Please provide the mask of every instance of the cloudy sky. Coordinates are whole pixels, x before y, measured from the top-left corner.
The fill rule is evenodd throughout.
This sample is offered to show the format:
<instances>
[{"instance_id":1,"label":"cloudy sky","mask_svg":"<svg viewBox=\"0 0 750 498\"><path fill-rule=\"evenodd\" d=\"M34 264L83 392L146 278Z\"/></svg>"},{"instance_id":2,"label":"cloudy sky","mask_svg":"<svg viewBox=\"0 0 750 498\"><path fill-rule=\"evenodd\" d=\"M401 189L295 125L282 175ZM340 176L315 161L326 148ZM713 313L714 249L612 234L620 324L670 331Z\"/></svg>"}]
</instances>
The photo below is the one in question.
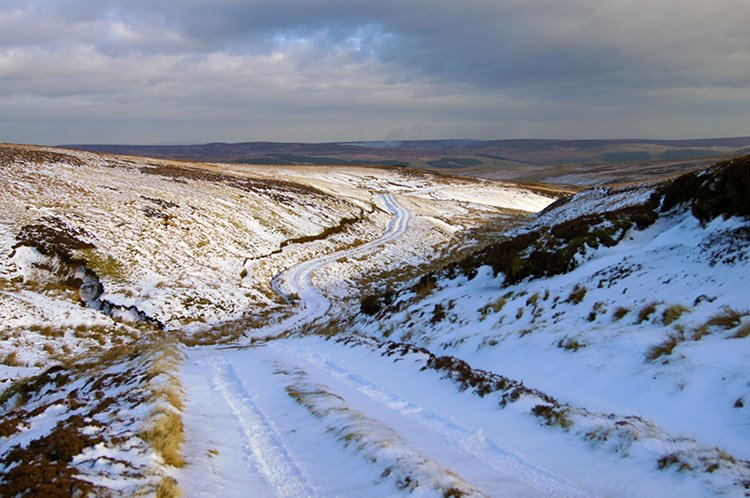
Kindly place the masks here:
<instances>
[{"instance_id":1,"label":"cloudy sky","mask_svg":"<svg viewBox=\"0 0 750 498\"><path fill-rule=\"evenodd\" d=\"M43 144L88 143L178 144L217 141L326 141L449 138L685 138L750 136L750 0L735 0L93 0L0 0L0 141Z\"/></svg>"}]
</instances>

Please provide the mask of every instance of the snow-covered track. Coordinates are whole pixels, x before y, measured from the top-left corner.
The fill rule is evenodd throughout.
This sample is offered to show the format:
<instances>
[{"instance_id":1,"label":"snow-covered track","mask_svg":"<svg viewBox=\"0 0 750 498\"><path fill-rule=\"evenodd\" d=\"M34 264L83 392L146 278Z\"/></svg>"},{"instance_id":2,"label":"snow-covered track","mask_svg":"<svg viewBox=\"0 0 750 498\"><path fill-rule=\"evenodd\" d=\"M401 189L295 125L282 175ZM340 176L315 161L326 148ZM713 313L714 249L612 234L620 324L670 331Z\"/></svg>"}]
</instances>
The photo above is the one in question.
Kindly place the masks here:
<instances>
[{"instance_id":1,"label":"snow-covered track","mask_svg":"<svg viewBox=\"0 0 750 498\"><path fill-rule=\"evenodd\" d=\"M569 481L529 461L522 456L502 446L492 439L477 435L476 430L467 427L456 421L420 404L405 398L395 393L381 380L368 378L336 361L329 355L307 348L294 347L288 343L270 343L269 347L280 351L292 358L296 357L297 363L308 362L320 367L330 376L357 390L381 405L382 409L394 411L402 416L415 422L434 434L436 440L442 440L446 445L455 447L488 465L495 472L523 482L542 496L575 497L592 496Z\"/></svg>"},{"instance_id":2,"label":"snow-covered track","mask_svg":"<svg viewBox=\"0 0 750 498\"><path fill-rule=\"evenodd\" d=\"M394 496L399 494L423 497L442 496L453 490L462 496L577 497L598 495L521 453L493 427L496 407L488 400L470 400L472 406L486 415L463 420L463 406L447 402L446 393L453 389L436 377L419 373L418 366L394 361L362 347L353 347L315 337L303 337L269 342L262 346L239 349L193 349L190 377L185 383L190 393L192 382L209 387L188 415L188 426L204 421L200 430L203 440L222 441L221 452L227 455L222 465L214 461L209 471L222 477L206 492L223 493L237 488L237 482L247 482L246 487L267 496ZM336 464L352 469L352 475L339 476ZM214 409L230 419L209 418ZM188 496L201 496L189 489ZM425 392L439 392L435 397Z\"/></svg>"},{"instance_id":3,"label":"snow-covered track","mask_svg":"<svg viewBox=\"0 0 750 498\"><path fill-rule=\"evenodd\" d=\"M230 407L241 427L247 451L248 462L258 469L276 496L287 498L299 498L316 496L286 450L280 436L264 414L258 407L231 363L224 357L218 354L212 354L207 357L214 372L213 379L216 388Z\"/></svg>"},{"instance_id":4,"label":"snow-covered track","mask_svg":"<svg viewBox=\"0 0 750 498\"><path fill-rule=\"evenodd\" d=\"M380 194L386 206L393 214L387 225L385 232L378 238L354 248L337 252L315 259L298 263L276 277L274 288L280 293L278 282L284 281L290 293L281 295L290 302L289 294L296 294L301 303L301 307L296 313L277 324L271 325L257 331L256 336L273 335L283 332L290 331L304 324L309 323L325 315L330 307L330 301L312 285L312 274L327 265L345 257L359 257L404 235L408 229L411 213L399 203L393 194Z\"/></svg>"},{"instance_id":5,"label":"snow-covered track","mask_svg":"<svg viewBox=\"0 0 750 498\"><path fill-rule=\"evenodd\" d=\"M444 468L442 475L451 475L461 491L474 489L449 468L412 449L430 440L446 463L456 459L474 462L496 477L481 485L495 492L501 481L520 496L538 496L582 497L590 495L572 483L488 438L478 435L476 429L457 422L434 406L425 406L419 401L397 394L393 376L388 371L373 377L364 372L351 370L328 354L301 347L295 343L271 342L260 348L240 349L216 349L203 353L196 351L198 362L210 367L214 391L234 416L243 444L248 471L258 473L275 496L311 496L313 487L306 480L284 440L284 436L267 417L246 386L264 384L263 392L278 382L278 373L260 364L293 365L302 376L309 369L322 384L303 385L317 396L326 395L336 399L336 406L318 411L312 407L313 415L327 419L329 413L346 414L344 424L353 424L366 413L376 415L367 425L373 432L368 436L375 448L390 448L386 454L399 454L384 474L396 472L422 481L422 494L439 480L434 469ZM297 264L279 276L289 292L297 294L301 304L297 313L279 323L267 326L263 331L271 335L279 335L324 316L332 304L312 283L312 274L326 265L345 257L361 256L403 236L408 229L411 215L392 194L382 194L382 200L393 215L381 237L358 247ZM368 449L363 446L359 449L372 461L387 460L381 450ZM279 385L271 391L280 394L295 392L301 387ZM349 348L336 347L337 352L347 357ZM421 435L412 442L411 429L417 429ZM334 431L335 421L329 420L328 431ZM249 367L243 361L252 361L257 366ZM382 424L381 417L395 425ZM481 496L485 493L470 491L472 495Z\"/></svg>"}]
</instances>

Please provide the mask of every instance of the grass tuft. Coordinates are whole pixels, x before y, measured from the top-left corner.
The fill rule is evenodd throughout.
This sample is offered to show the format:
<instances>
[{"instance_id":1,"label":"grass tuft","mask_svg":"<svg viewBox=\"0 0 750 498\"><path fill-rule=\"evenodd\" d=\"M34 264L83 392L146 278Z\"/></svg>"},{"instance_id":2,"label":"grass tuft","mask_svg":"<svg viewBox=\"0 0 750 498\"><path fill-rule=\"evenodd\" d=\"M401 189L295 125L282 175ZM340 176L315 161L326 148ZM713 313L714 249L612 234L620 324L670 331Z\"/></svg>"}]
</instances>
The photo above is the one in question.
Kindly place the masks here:
<instances>
[{"instance_id":1,"label":"grass tuft","mask_svg":"<svg viewBox=\"0 0 750 498\"><path fill-rule=\"evenodd\" d=\"M152 446L163 457L165 464L180 468L184 466L184 461L181 455L181 447L184 441L184 428L181 417L178 413L171 411L163 411L163 409L158 409L154 413L155 419L151 426L141 433L141 438Z\"/></svg>"},{"instance_id":2,"label":"grass tuft","mask_svg":"<svg viewBox=\"0 0 750 498\"><path fill-rule=\"evenodd\" d=\"M531 296L527 299L526 304L528 306L536 306L537 303L540 295L539 293L535 293L535 294Z\"/></svg>"},{"instance_id":3,"label":"grass tuft","mask_svg":"<svg viewBox=\"0 0 750 498\"><path fill-rule=\"evenodd\" d=\"M184 427L180 412L184 407L182 396L182 388L178 378L174 373L182 359L182 354L175 343L165 342L156 346L154 353L151 356L146 376L151 396L156 406L152 412L144 428L139 435L147 443L162 457L165 465L180 468L185 465L182 455L182 447L184 443ZM157 498L176 498L182 495L182 491L175 480L167 475L161 474L161 478L156 491Z\"/></svg>"},{"instance_id":4,"label":"grass tuft","mask_svg":"<svg viewBox=\"0 0 750 498\"><path fill-rule=\"evenodd\" d=\"M662 321L664 325L668 325L679 319L681 315L690 310L684 306L678 304L671 306L665 310L662 316Z\"/></svg>"},{"instance_id":5,"label":"grass tuft","mask_svg":"<svg viewBox=\"0 0 750 498\"><path fill-rule=\"evenodd\" d=\"M445 307L441 304L435 304L434 307L431 320L430 321L432 325L438 323L446 318Z\"/></svg>"},{"instance_id":6,"label":"grass tuft","mask_svg":"<svg viewBox=\"0 0 750 498\"><path fill-rule=\"evenodd\" d=\"M479 310L482 316L486 316L491 312L496 313L502 310L507 302L507 297L502 297L486 305Z\"/></svg>"},{"instance_id":7,"label":"grass tuft","mask_svg":"<svg viewBox=\"0 0 750 498\"><path fill-rule=\"evenodd\" d=\"M693 335L692 338L694 341L698 341L702 339L704 336L709 335L709 327L705 324L698 328L693 331Z\"/></svg>"},{"instance_id":8,"label":"grass tuft","mask_svg":"<svg viewBox=\"0 0 750 498\"><path fill-rule=\"evenodd\" d=\"M446 498L460 498L466 496L466 492L460 489L451 487L443 493L443 497Z\"/></svg>"},{"instance_id":9,"label":"grass tuft","mask_svg":"<svg viewBox=\"0 0 750 498\"><path fill-rule=\"evenodd\" d=\"M613 316L614 321L618 321L622 319L630 310L627 308L621 307L619 307L614 311Z\"/></svg>"},{"instance_id":10,"label":"grass tuft","mask_svg":"<svg viewBox=\"0 0 750 498\"><path fill-rule=\"evenodd\" d=\"M575 352L587 345L583 343L580 343L577 339L573 338L567 337L568 338L562 339L558 342L557 347L563 349Z\"/></svg>"},{"instance_id":11,"label":"grass tuft","mask_svg":"<svg viewBox=\"0 0 750 498\"><path fill-rule=\"evenodd\" d=\"M649 319L649 318L656 310L657 306L662 303L654 301L650 303L640 310L638 316L636 324L640 324Z\"/></svg>"},{"instance_id":12,"label":"grass tuft","mask_svg":"<svg viewBox=\"0 0 750 498\"><path fill-rule=\"evenodd\" d=\"M738 311L726 306L723 311L711 317L705 324L710 327L712 326L721 328L727 330L734 328L740 325L742 318L750 313L746 311Z\"/></svg>"},{"instance_id":13,"label":"grass tuft","mask_svg":"<svg viewBox=\"0 0 750 498\"><path fill-rule=\"evenodd\" d=\"M660 458L657 462L658 468L662 470L672 466L677 466L679 471L687 471L692 470L693 467L687 462L685 462L675 453L671 453Z\"/></svg>"},{"instance_id":14,"label":"grass tuft","mask_svg":"<svg viewBox=\"0 0 750 498\"><path fill-rule=\"evenodd\" d=\"M160 482L156 490L156 498L179 498L183 493L181 489L179 488L176 480L170 477L164 477Z\"/></svg>"},{"instance_id":15,"label":"grass tuft","mask_svg":"<svg viewBox=\"0 0 750 498\"><path fill-rule=\"evenodd\" d=\"M750 322L739 327L737 331L730 337L732 338L744 338L750 336Z\"/></svg>"},{"instance_id":16,"label":"grass tuft","mask_svg":"<svg viewBox=\"0 0 750 498\"><path fill-rule=\"evenodd\" d=\"M14 367L19 367L26 365L19 359L16 351L11 351L3 358L2 363L4 365Z\"/></svg>"},{"instance_id":17,"label":"grass tuft","mask_svg":"<svg viewBox=\"0 0 750 498\"><path fill-rule=\"evenodd\" d=\"M744 311L738 311L728 307L724 307L723 311L714 315L702 325L693 331L693 340L697 341L710 334L712 327L727 330L739 327L737 331L729 337L732 338L742 338L750 335L750 323L742 324L742 319L746 316L750 315L750 312Z\"/></svg>"},{"instance_id":18,"label":"grass tuft","mask_svg":"<svg viewBox=\"0 0 750 498\"><path fill-rule=\"evenodd\" d=\"M682 331L676 331L668 334L666 339L662 343L650 346L646 353L646 361L653 361L662 356L667 356L671 354L674 349L680 342L683 342L687 339Z\"/></svg>"},{"instance_id":19,"label":"grass tuft","mask_svg":"<svg viewBox=\"0 0 750 498\"><path fill-rule=\"evenodd\" d=\"M561 409L553 406L540 404L533 407L532 412L536 417L541 418L545 420L546 425L552 426L556 425L566 429L572 426L573 422L567 418L565 412Z\"/></svg>"},{"instance_id":20,"label":"grass tuft","mask_svg":"<svg viewBox=\"0 0 750 498\"><path fill-rule=\"evenodd\" d=\"M428 274L419 279L420 280L411 288L419 298L424 298L428 296L432 293L435 288L437 284L437 279L434 275Z\"/></svg>"},{"instance_id":21,"label":"grass tuft","mask_svg":"<svg viewBox=\"0 0 750 498\"><path fill-rule=\"evenodd\" d=\"M565 302L570 302L574 304L578 304L582 301L586 294L587 290L585 286L581 286L577 284Z\"/></svg>"}]
</instances>

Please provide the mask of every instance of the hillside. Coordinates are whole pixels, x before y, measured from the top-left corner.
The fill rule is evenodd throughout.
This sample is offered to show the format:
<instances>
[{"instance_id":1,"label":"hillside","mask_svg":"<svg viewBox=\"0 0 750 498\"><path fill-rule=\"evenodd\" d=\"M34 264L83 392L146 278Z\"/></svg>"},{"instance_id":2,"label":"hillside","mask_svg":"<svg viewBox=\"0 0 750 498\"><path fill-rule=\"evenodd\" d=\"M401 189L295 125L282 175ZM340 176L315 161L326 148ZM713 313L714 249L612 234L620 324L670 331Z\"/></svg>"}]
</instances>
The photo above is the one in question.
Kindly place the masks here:
<instances>
[{"instance_id":1,"label":"hillside","mask_svg":"<svg viewBox=\"0 0 750 498\"><path fill-rule=\"evenodd\" d=\"M747 491L750 450L748 431L750 313L747 300L749 237L750 157L746 156L658 187L636 186L586 191L546 208L532 223L509 233L508 238L441 270L426 275L385 304L378 294L363 299L361 314L348 326L363 335L428 348L431 354L424 367L437 370L468 391L499 398L502 406L517 404L514 412L534 414L542 424L558 427L595 448L627 457L651 460L653 466L695 476L717 485L713 492L732 493L724 487L731 481Z\"/></svg>"},{"instance_id":2,"label":"hillside","mask_svg":"<svg viewBox=\"0 0 750 498\"><path fill-rule=\"evenodd\" d=\"M410 168L375 165L268 165L197 163L30 146L1 145L4 188L0 193L0 342L0 495L5 496L535 496L750 496L749 389L750 315L744 290L748 280L750 157L733 159L689 175L579 190L450 176Z\"/></svg>"}]
</instances>

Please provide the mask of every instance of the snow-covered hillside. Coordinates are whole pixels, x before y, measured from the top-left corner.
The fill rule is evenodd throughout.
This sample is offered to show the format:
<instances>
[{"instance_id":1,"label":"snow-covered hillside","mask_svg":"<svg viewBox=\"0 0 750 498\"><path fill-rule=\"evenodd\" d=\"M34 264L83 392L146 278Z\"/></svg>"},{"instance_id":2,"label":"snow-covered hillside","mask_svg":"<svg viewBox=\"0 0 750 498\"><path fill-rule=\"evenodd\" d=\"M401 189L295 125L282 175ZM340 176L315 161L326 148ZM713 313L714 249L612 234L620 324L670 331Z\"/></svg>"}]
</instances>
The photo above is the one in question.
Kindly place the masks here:
<instances>
[{"instance_id":1,"label":"snow-covered hillside","mask_svg":"<svg viewBox=\"0 0 750 498\"><path fill-rule=\"evenodd\" d=\"M6 390L2 436L8 453L55 435L55 422L40 422L40 433L25 438L21 434L58 401L46 385L63 386L47 369L64 369L66 381L76 375L66 370L77 364L89 365L92 357L105 356L109 361L147 354L165 340L197 345L233 342L249 335L279 335L284 327L307 325L314 319L323 319L331 303L338 305L329 314L339 313L346 302L358 303L357 286L377 275L413 275L418 264L430 264L438 253L447 254L482 233L485 222L509 223L552 202L559 193L552 189L525 189L511 184L451 178L399 168L349 167L288 167L198 164L118 157L34 146L0 145L4 184L0 194L0 309L0 381ZM103 488L148 489L152 482L169 483L169 464L162 459L150 473L167 477L119 484L98 479ZM131 437L162 420L164 409L149 410L146 401L139 417L130 419ZM74 387L70 407L63 404L56 411L59 422L88 412L78 406L77 395L99 399L99 390L85 393ZM64 433L74 447L88 443L86 422ZM108 386L106 370L94 366L89 384ZM147 447L148 436L124 442L125 447ZM75 454L70 455L64 475L76 474ZM169 414L180 407L179 395L169 402ZM108 455L86 460L96 469ZM177 370L169 374L179 394ZM13 468L13 459L4 462L6 472ZM145 382L134 378L132 387Z\"/></svg>"},{"instance_id":2,"label":"snow-covered hillside","mask_svg":"<svg viewBox=\"0 0 750 498\"><path fill-rule=\"evenodd\" d=\"M0 253L13 257L0 259L0 311L6 331L24 331L23 338L6 338L0 347L4 355L14 351L22 364L45 364L45 352L21 346L35 335L34 345L77 350L88 335L105 345L129 341L137 334L127 316L141 311L163 329L202 331L230 321L252 326L273 311L285 312L286 305L272 287L273 278L294 263L364 244L378 237L391 214L379 193L393 191L414 214L408 238L396 250L325 273L316 283L349 295L352 281L367 273L430 260L434 253L450 243L455 234L484 220L520 210L535 211L554 199L503 184L463 180L450 180L409 170L365 168L285 167L195 164L125 158L39 147L3 146L3 188L0 192ZM448 192L462 192L473 186L490 201L460 202L436 199L424 192L444 183ZM87 310L78 307L78 287L63 284L76 278L89 281L94 290ZM119 322L99 312L102 301L119 307ZM44 341L59 332L63 340ZM98 279L104 294L97 295Z\"/></svg>"},{"instance_id":3,"label":"snow-covered hillside","mask_svg":"<svg viewBox=\"0 0 750 498\"><path fill-rule=\"evenodd\" d=\"M537 393L463 384L470 389L487 389L498 396L520 395L523 410L600 450L651 462L654 467L692 475L711 484L696 496L715 492L744 494L750 481L750 303L747 290L750 280L750 233L748 191L750 160L746 158L725 164L713 172L685 177L666 187L637 186L586 191L549 208L509 239L445 269L426 276L386 305L382 296L368 296L351 328L363 335L426 347L432 354L455 356L478 370L496 373L522 383Z\"/></svg>"},{"instance_id":4,"label":"snow-covered hillside","mask_svg":"<svg viewBox=\"0 0 750 498\"><path fill-rule=\"evenodd\" d=\"M100 155L49 148L1 145L4 180L0 203L0 369L0 495L311 496L746 496L750 491L750 369L750 305L747 300L749 159L745 158L673 181L592 189L555 201L562 190L427 174L403 168L195 164Z\"/></svg>"}]
</instances>

